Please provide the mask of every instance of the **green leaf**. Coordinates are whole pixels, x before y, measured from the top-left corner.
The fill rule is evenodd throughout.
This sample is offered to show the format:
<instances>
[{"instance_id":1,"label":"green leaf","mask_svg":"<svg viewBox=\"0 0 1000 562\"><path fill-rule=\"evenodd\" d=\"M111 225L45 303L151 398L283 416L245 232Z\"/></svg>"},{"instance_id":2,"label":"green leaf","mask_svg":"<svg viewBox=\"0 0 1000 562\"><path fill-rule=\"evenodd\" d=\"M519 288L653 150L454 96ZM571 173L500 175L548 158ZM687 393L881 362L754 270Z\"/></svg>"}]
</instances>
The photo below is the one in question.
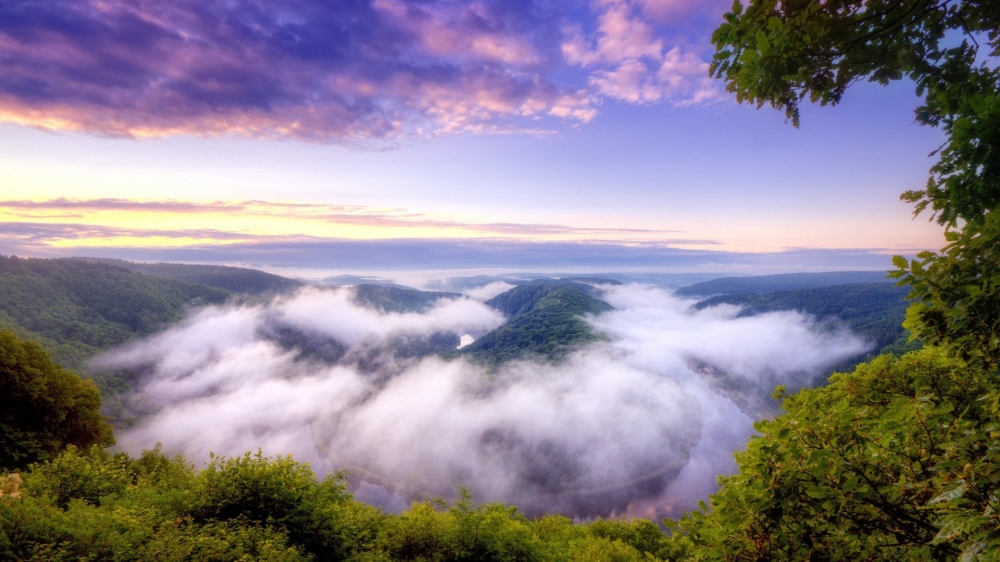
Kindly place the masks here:
<instances>
[{"instance_id":1,"label":"green leaf","mask_svg":"<svg viewBox=\"0 0 1000 562\"><path fill-rule=\"evenodd\" d=\"M762 30L758 30L755 35L757 48L761 55L765 55L766 56L769 52L771 46L766 33Z\"/></svg>"},{"instance_id":2,"label":"green leaf","mask_svg":"<svg viewBox=\"0 0 1000 562\"><path fill-rule=\"evenodd\" d=\"M949 502L962 497L967 491L967 486L964 480L960 481L960 485L952 489L933 498L929 503L934 504L945 502Z\"/></svg>"}]
</instances>

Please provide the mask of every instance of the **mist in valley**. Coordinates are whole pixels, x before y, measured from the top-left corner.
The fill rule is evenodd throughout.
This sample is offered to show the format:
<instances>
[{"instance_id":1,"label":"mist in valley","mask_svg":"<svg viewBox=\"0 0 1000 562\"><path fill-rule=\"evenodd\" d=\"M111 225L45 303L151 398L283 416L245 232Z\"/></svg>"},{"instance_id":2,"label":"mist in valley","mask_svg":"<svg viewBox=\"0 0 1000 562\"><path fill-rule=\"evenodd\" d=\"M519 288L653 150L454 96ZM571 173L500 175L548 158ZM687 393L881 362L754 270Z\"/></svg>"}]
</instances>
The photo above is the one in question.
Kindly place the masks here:
<instances>
[{"instance_id":1,"label":"mist in valley","mask_svg":"<svg viewBox=\"0 0 1000 562\"><path fill-rule=\"evenodd\" d=\"M324 289L308 287L262 304L232 304L202 308L169 330L97 358L100 368L130 368L142 373L128 406L140 415L138 423L118 435L118 446L135 454L158 444L199 464L214 455L235 456L251 450L308 461L319 474L346 469L357 498L399 511L415 498L456 498L460 486L467 486L477 502L502 501L533 514L553 512L582 517L624 514L656 518L679 515L715 490L716 475L736 470L731 453L745 446L755 418L768 414L758 407L779 383L795 390L834 364L865 351L868 343L797 312L778 312L740 318L737 307L726 305L695 311L692 302L666 290L636 284L599 286L600 297L615 309L585 319L603 338L556 361L530 357L497 365L480 364L456 350L463 335L478 339L504 322L504 316L482 302L513 286L494 282L413 312L389 312L357 303L352 288Z\"/></svg>"}]
</instances>

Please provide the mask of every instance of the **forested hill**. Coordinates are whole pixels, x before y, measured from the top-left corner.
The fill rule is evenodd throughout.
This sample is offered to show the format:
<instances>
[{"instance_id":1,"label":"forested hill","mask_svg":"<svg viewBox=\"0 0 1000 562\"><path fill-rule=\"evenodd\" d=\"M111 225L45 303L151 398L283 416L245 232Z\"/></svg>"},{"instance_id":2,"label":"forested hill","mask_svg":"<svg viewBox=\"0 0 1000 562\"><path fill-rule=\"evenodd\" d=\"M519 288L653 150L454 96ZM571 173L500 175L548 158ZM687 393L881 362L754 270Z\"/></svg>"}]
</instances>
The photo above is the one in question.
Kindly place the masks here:
<instances>
[{"instance_id":1,"label":"forested hill","mask_svg":"<svg viewBox=\"0 0 1000 562\"><path fill-rule=\"evenodd\" d=\"M135 338L151 334L180 319L186 307L223 302L232 293L222 289L175 280L146 276L115 265L71 259L37 259L0 256L0 328L10 328L23 337L37 341L53 355L54 360L66 366L77 369L98 351L109 349Z\"/></svg>"},{"instance_id":2,"label":"forested hill","mask_svg":"<svg viewBox=\"0 0 1000 562\"><path fill-rule=\"evenodd\" d=\"M487 305L494 307L508 317L505 323L463 349L462 353L489 364L496 365L505 361L530 356L542 357L551 360L557 360L568 352L590 342L596 341L601 338L581 317L585 314L599 314L613 309L610 305L594 296L595 290L589 286L577 283L535 283L518 286L487 301Z\"/></svg>"},{"instance_id":3,"label":"forested hill","mask_svg":"<svg viewBox=\"0 0 1000 562\"><path fill-rule=\"evenodd\" d=\"M824 319L836 318L842 321L858 335L872 342L875 351L882 353L908 350L915 347L906 343L908 335L901 326L908 303L906 299L909 289L904 287L897 287L890 283L877 282L873 283L858 283L815 288L779 291L765 294L719 295L697 303L694 308L700 309L725 303L744 307L738 316L749 316L771 311L796 310Z\"/></svg>"},{"instance_id":4,"label":"forested hill","mask_svg":"<svg viewBox=\"0 0 1000 562\"><path fill-rule=\"evenodd\" d=\"M758 276L721 278L686 286L674 292L679 296L693 297L717 295L758 294L789 290L814 288L859 283L889 283L893 281L886 278L886 272L878 271L846 271L842 272L798 273Z\"/></svg>"},{"instance_id":5,"label":"forested hill","mask_svg":"<svg viewBox=\"0 0 1000 562\"><path fill-rule=\"evenodd\" d=\"M273 294L293 290L303 285L302 282L253 269L218 265L202 265L171 263L139 263L116 259L96 258L70 258L74 260L112 265L149 276L198 284L251 295Z\"/></svg>"},{"instance_id":6,"label":"forested hill","mask_svg":"<svg viewBox=\"0 0 1000 562\"><path fill-rule=\"evenodd\" d=\"M393 286L369 284L361 284L354 288L355 294L354 299L358 304L372 308L385 313L418 312L425 310L442 298L456 298L462 296L456 293L419 291L415 289Z\"/></svg>"}]
</instances>

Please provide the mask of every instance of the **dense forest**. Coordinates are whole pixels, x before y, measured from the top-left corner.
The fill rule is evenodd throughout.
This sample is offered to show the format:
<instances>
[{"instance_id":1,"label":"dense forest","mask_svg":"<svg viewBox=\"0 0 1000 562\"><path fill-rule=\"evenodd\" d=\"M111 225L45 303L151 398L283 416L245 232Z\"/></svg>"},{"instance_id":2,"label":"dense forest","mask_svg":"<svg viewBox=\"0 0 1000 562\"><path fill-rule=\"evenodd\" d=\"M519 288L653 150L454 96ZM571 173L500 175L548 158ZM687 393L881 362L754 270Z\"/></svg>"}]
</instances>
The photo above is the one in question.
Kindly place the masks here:
<instances>
[{"instance_id":1,"label":"dense forest","mask_svg":"<svg viewBox=\"0 0 1000 562\"><path fill-rule=\"evenodd\" d=\"M856 283L851 284L792 290L785 290L761 294L749 293L720 295L698 302L694 308L700 309L721 304L737 305L741 307L739 316L749 316L774 311L795 310L812 315L821 321L840 321L856 334L872 344L875 355L886 353L900 354L914 349L917 344L908 342L909 334L902 326L908 304L906 299L909 289L888 283Z\"/></svg>"},{"instance_id":2,"label":"dense forest","mask_svg":"<svg viewBox=\"0 0 1000 562\"><path fill-rule=\"evenodd\" d=\"M361 284L354 287L354 299L358 304L376 309L384 313L420 312L426 310L441 298L456 298L462 295L455 293L419 291L415 289L383 285Z\"/></svg>"},{"instance_id":3,"label":"dense forest","mask_svg":"<svg viewBox=\"0 0 1000 562\"><path fill-rule=\"evenodd\" d=\"M526 561L601 560L621 562L680 559L686 544L669 538L650 520L596 520L583 525L555 515L529 520L512 507L495 504L474 505L469 497L452 504L438 502L416 503L401 515L388 514L352 499L339 474L318 481L309 468L288 458L271 459L249 454L235 459L217 459L198 472L181 459L170 459L154 449L135 459L122 454L111 456L94 449L84 452L71 447L61 456L25 474L12 499L0 498L0 560L97 560L144 561L203 560L231 561L382 560Z\"/></svg>"},{"instance_id":4,"label":"dense forest","mask_svg":"<svg viewBox=\"0 0 1000 562\"><path fill-rule=\"evenodd\" d=\"M77 369L96 353L156 332L181 319L189 307L222 303L232 294L228 291L204 285L142 275L118 266L72 259L49 260L0 256L0 327L7 328L41 343L59 363Z\"/></svg>"},{"instance_id":5,"label":"dense forest","mask_svg":"<svg viewBox=\"0 0 1000 562\"><path fill-rule=\"evenodd\" d=\"M78 260L93 263L102 263L115 266L148 276L187 282L250 295L270 295L290 291L305 285L301 282L254 269L228 266L214 265L167 263L142 263L106 258L73 258Z\"/></svg>"},{"instance_id":6,"label":"dense forest","mask_svg":"<svg viewBox=\"0 0 1000 562\"><path fill-rule=\"evenodd\" d=\"M679 296L688 297L705 297L719 295L759 294L783 291L862 283L892 283L884 271L844 271L842 272L796 273L742 277L725 277L692 284L677 289L675 293Z\"/></svg>"},{"instance_id":7,"label":"dense forest","mask_svg":"<svg viewBox=\"0 0 1000 562\"><path fill-rule=\"evenodd\" d=\"M62 440L62 452L0 481L0 558L12 560L538 560L661 561L705 560L826 559L832 550L844 554L834 559L869 559L868 553L878 552L877 560L950 559L961 553L966 535L989 534L991 518L977 516L992 500L981 492L997 481L995 403L979 399L996 384L988 373L960 367L937 350L927 349L898 359L885 355L849 374L836 376L830 385L785 398L783 416L757 424L761 433L739 457L740 472L723 479L724 489L712 498L712 511L694 512L676 525L671 535L649 520L594 520L580 524L556 515L528 519L514 508L496 504L476 505L467 495L455 503L419 502L395 516L352 499L339 473L319 481L308 467L289 459L249 454L235 458L214 458L203 470L153 449L136 458L105 453L99 446L81 449ZM50 404L47 413L65 413L67 421L94 416L98 404L92 401L82 412L60 412L61 404ZM23 361L21 372L52 364L36 353ZM24 459L3 458L7 469L24 467ZM943 537L939 534L940 523L962 527Z\"/></svg>"},{"instance_id":8,"label":"dense forest","mask_svg":"<svg viewBox=\"0 0 1000 562\"><path fill-rule=\"evenodd\" d=\"M0 477L0 560L104 560L131 561L218 560L622 560L672 559L684 549L650 521L594 521L582 526L558 515L529 520L514 508L496 504L475 506L467 495L450 505L439 502L416 503L401 515L390 514L352 499L339 472L319 481L310 468L289 458L265 458L258 453L230 459L216 458L199 471L182 458L168 458L158 450L147 451L136 459L126 454L109 455L101 447L112 443L111 428L100 419L100 399L93 385L55 365L39 345L21 340L8 330L0 334L0 471L22 470Z\"/></svg>"},{"instance_id":9,"label":"dense forest","mask_svg":"<svg viewBox=\"0 0 1000 562\"><path fill-rule=\"evenodd\" d=\"M466 495L456 502L417 502L401 514L389 514L352 498L340 473L319 481L308 466L289 459L249 454L235 458L215 458L203 469L154 449L138 457L104 452L112 433L98 413L102 404L95 387L52 362L39 346L0 331L0 375L8 403L1 418L0 470L17 470L0 480L0 559L193 560L718 560L813 559L837 549L840 559L866 559L877 548L877 560L946 559L968 549L969 537L988 535L992 519L978 515L991 500L986 492L998 478L993 450L996 401L982 399L996 390L990 369L958 361L933 346L901 357L881 356L831 380L830 384L788 396L779 393L784 412L756 426L760 433L738 457L740 472L724 478L722 489L701 512L693 512L679 522L599 519L579 523L558 515L528 518L514 507L495 504L477 505ZM524 283L486 302L508 318L505 323L457 353L493 365L521 357L556 361L572 350L601 338L582 317L612 310L595 287L565 280ZM216 288L148 277L103 263L7 259L4 280L23 278L22 292L37 287L82 308L106 306L102 290L132 295L124 302L161 311L155 322L141 323L152 316L119 310L107 316L129 329L124 340L161 327L192 304L222 302L233 294ZM877 338L881 327L900 320L905 291L885 282L713 297L696 305L738 304L745 316L792 308L840 321ZM384 312L422 311L450 294L372 285L355 288L354 302ZM454 344L454 334L414 353L440 353ZM943 538L940 525L962 525Z\"/></svg>"},{"instance_id":10,"label":"dense forest","mask_svg":"<svg viewBox=\"0 0 1000 562\"><path fill-rule=\"evenodd\" d=\"M492 365L497 365L505 361L530 357L539 357L549 360L557 360L569 352L591 342L598 341L602 337L581 317L588 314L593 315L612 310L611 306L594 296L598 292L589 286L574 282L553 283L544 282L520 285L485 302L501 312L508 318L504 324L462 349L462 354Z\"/></svg>"}]
</instances>

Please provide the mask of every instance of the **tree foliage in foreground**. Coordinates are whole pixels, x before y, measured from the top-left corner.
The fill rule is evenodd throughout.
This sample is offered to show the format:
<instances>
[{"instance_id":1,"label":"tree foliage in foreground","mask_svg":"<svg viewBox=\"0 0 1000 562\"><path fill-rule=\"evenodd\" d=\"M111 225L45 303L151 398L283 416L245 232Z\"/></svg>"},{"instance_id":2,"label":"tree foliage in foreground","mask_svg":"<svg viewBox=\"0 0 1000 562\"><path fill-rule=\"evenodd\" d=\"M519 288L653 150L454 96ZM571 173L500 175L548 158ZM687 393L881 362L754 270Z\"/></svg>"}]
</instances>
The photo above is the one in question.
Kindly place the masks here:
<instances>
[{"instance_id":1,"label":"tree foliage in foreground","mask_svg":"<svg viewBox=\"0 0 1000 562\"><path fill-rule=\"evenodd\" d=\"M0 560L118 560L123 561L218 560L495 561L628 561L683 560L685 542L670 539L651 521L600 520L582 525L556 515L529 521L514 508L495 504L474 506L467 496L450 506L439 502L417 503L400 515L387 514L351 498L340 474L318 481L309 468L288 458L269 459L258 454L229 459L216 458L200 472L180 459L171 459L154 449L135 459L123 454L111 456L96 449L85 452L70 447L63 455L32 468L25 476L20 498L0 496Z\"/></svg>"},{"instance_id":2,"label":"tree foliage in foreground","mask_svg":"<svg viewBox=\"0 0 1000 562\"><path fill-rule=\"evenodd\" d=\"M48 354L37 343L21 340L10 330L0 330L0 470L15 470L55 456L68 445L83 447L113 444L112 429L100 414L101 398L95 385L53 363Z\"/></svg>"},{"instance_id":3,"label":"tree foliage in foreground","mask_svg":"<svg viewBox=\"0 0 1000 562\"><path fill-rule=\"evenodd\" d=\"M738 1L712 37L717 49L711 72L726 80L727 88L741 101L783 109L795 126L799 124L799 104L804 98L824 105L838 103L848 87L862 78L882 84L906 78L912 80L924 102L915 112L918 123L941 128L948 139L939 149L925 189L905 192L901 199L914 203L916 215L928 209L947 230L947 246L940 252L922 252L914 261L896 258L896 275L913 288L911 296L920 302L909 311L906 327L922 342L950 349L960 360L987 366L1000 364L1000 267L996 248L1000 245L1000 220L996 216L1000 195L1000 71L996 68L1000 51L1000 4L994 0L752 0L745 9Z\"/></svg>"},{"instance_id":4,"label":"tree foliage in foreground","mask_svg":"<svg viewBox=\"0 0 1000 562\"><path fill-rule=\"evenodd\" d=\"M712 497L709 513L692 513L681 522L681 528L696 545L696 560L951 560L964 553L970 559L997 560L1000 549L1000 513L996 494L1000 489L1000 393L995 374L962 367L940 350L926 349L897 358L887 355L859 366L854 373L834 375L829 385L784 397L785 414L756 424L760 435L752 438L746 450L737 454L739 473L719 479L723 489Z\"/></svg>"},{"instance_id":5,"label":"tree foliage in foreground","mask_svg":"<svg viewBox=\"0 0 1000 562\"><path fill-rule=\"evenodd\" d=\"M718 51L711 69L741 101L783 109L795 126L799 121L799 104L804 98L822 105L838 103L850 85L863 78L882 84L905 78L912 79L925 102L915 111L918 123L942 128L947 137L924 189L905 192L901 199L915 204L915 215L927 210L946 228L947 246L939 252L924 252L911 261L896 256L894 276L911 287L912 304L904 326L929 348L899 358L880 357L849 375L836 375L829 386L801 392L784 400L785 414L757 425L760 433L738 457L739 473L721 479L722 489L712 497L710 512L689 514L679 525L695 545L693 557L702 560L1000 560L1000 326L1000 218L1000 72L996 69L1000 46L1000 3L993 0L750 0L745 8L738 1L712 37Z\"/></svg>"}]
</instances>

